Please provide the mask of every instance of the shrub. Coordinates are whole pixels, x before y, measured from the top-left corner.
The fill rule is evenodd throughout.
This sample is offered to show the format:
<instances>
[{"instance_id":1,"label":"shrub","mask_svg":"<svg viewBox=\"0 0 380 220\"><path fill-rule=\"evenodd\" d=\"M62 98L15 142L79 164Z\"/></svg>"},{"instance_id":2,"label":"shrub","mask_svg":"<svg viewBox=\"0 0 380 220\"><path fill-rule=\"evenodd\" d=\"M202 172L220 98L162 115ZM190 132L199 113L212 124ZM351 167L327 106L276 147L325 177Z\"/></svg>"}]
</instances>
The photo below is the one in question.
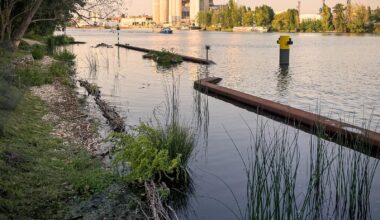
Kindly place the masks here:
<instances>
[{"instance_id":1,"label":"shrub","mask_svg":"<svg viewBox=\"0 0 380 220\"><path fill-rule=\"evenodd\" d=\"M158 149L150 138L143 133L138 133L137 135L133 135L120 133L112 136L117 139L117 145L118 151L114 162L117 167L121 161L124 169L129 172L127 177L129 181L136 181L141 182L153 179L157 175L169 175L180 168L181 155L177 155L174 159L169 159L169 153L167 149ZM152 132L156 132L154 129L142 123L138 129Z\"/></svg>"},{"instance_id":2,"label":"shrub","mask_svg":"<svg viewBox=\"0 0 380 220\"><path fill-rule=\"evenodd\" d=\"M39 60L43 58L45 54L45 49L44 47L39 45L35 45L34 47L33 45L32 51L32 55L34 59Z\"/></svg>"},{"instance_id":3,"label":"shrub","mask_svg":"<svg viewBox=\"0 0 380 220\"><path fill-rule=\"evenodd\" d=\"M115 163L119 166L120 162L124 165L124 169L129 169L128 179L131 181L142 181L151 180L158 176L159 180L163 174L167 177L179 177L181 172L186 170L187 164L194 147L195 137L188 129L175 123L162 127L156 128L146 123L142 123L134 130L135 134L117 134L113 136L116 140L117 148Z\"/></svg>"},{"instance_id":4,"label":"shrub","mask_svg":"<svg viewBox=\"0 0 380 220\"><path fill-rule=\"evenodd\" d=\"M30 86L39 86L48 83L52 82L50 77L49 76L46 71L37 66L29 66L24 68L20 68L16 70L16 74L23 85Z\"/></svg>"},{"instance_id":5,"label":"shrub","mask_svg":"<svg viewBox=\"0 0 380 220\"><path fill-rule=\"evenodd\" d=\"M162 51L152 52L149 53L143 56L143 58L152 59L157 62L157 64L163 67L169 67L177 65L183 62L183 59L172 51L167 51L169 50L162 49Z\"/></svg>"},{"instance_id":6,"label":"shrub","mask_svg":"<svg viewBox=\"0 0 380 220\"><path fill-rule=\"evenodd\" d=\"M29 32L24 35L25 38L34 40L38 41L42 41L40 42L44 41L45 37L43 37L43 36L32 31Z\"/></svg>"},{"instance_id":7,"label":"shrub","mask_svg":"<svg viewBox=\"0 0 380 220\"><path fill-rule=\"evenodd\" d=\"M65 49L62 51L57 52L54 54L54 58L57 60L69 62L67 61L73 61L76 57L76 55Z\"/></svg>"},{"instance_id":8,"label":"shrub","mask_svg":"<svg viewBox=\"0 0 380 220\"><path fill-rule=\"evenodd\" d=\"M57 63L53 63L49 68L49 72L52 77L68 77L69 75L69 67L65 63L59 62L55 62Z\"/></svg>"},{"instance_id":9,"label":"shrub","mask_svg":"<svg viewBox=\"0 0 380 220\"><path fill-rule=\"evenodd\" d=\"M69 75L70 71L69 66L64 63L58 62L51 64L51 66L47 69L42 68L39 66L30 66L23 68L18 69L16 70L16 74L23 85L28 86L39 86L45 84L50 83L55 79L57 79L64 83L68 83Z\"/></svg>"},{"instance_id":10,"label":"shrub","mask_svg":"<svg viewBox=\"0 0 380 220\"><path fill-rule=\"evenodd\" d=\"M51 37L47 38L47 42L48 46L53 46L51 47L67 45L75 41L73 37L70 37L66 35L59 35L55 36L49 36Z\"/></svg>"},{"instance_id":11,"label":"shrub","mask_svg":"<svg viewBox=\"0 0 380 220\"><path fill-rule=\"evenodd\" d=\"M22 50L29 51L31 50L31 46L26 42L25 41L21 41L18 48Z\"/></svg>"},{"instance_id":12,"label":"shrub","mask_svg":"<svg viewBox=\"0 0 380 220\"><path fill-rule=\"evenodd\" d=\"M5 81L0 79L0 110L12 110L16 108L19 101L21 97L21 93L19 89L11 85Z\"/></svg>"}]
</instances>

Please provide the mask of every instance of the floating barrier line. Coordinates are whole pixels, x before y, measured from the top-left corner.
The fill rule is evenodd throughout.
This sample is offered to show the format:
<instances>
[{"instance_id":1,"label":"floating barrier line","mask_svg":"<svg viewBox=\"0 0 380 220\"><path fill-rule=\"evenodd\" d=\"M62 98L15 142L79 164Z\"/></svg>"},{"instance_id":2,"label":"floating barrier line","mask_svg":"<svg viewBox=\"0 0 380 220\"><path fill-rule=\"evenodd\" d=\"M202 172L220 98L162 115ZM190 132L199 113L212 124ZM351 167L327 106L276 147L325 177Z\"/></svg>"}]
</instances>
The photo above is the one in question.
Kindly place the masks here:
<instances>
[{"instance_id":1,"label":"floating barrier line","mask_svg":"<svg viewBox=\"0 0 380 220\"><path fill-rule=\"evenodd\" d=\"M262 111L274 116L278 116L287 121L293 121L316 131L321 128L330 138L337 138L337 134L342 134L342 137L349 141L353 141L358 139L364 141L370 145L376 147L378 151L380 148L380 133L379 133L346 123L342 122L319 115L298 109L258 97L221 86L217 85L223 78L211 77L203 79L194 82L194 87L197 89L202 90L215 95L220 96L237 103L246 106L257 108L260 111ZM359 148L354 150L360 150Z\"/></svg>"},{"instance_id":2,"label":"floating barrier line","mask_svg":"<svg viewBox=\"0 0 380 220\"><path fill-rule=\"evenodd\" d=\"M190 57L192 56L187 56L179 54L175 54L177 55L181 57L182 57L183 61L191 62L196 63L207 65L215 64L215 62L214 61L200 58ZM155 50L138 47L133 46L126 44L116 44L114 45L120 47L124 48L138 51L147 53L152 52L160 52L156 50Z\"/></svg>"}]
</instances>

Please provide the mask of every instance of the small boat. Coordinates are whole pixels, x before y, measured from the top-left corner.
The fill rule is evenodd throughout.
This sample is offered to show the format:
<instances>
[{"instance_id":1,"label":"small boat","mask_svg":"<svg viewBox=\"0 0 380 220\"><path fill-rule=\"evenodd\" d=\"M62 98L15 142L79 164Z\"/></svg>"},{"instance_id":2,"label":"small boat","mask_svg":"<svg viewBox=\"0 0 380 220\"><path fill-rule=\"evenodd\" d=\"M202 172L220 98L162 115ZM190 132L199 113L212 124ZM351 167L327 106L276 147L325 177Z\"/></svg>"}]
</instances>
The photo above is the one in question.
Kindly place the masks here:
<instances>
[{"instance_id":1,"label":"small boat","mask_svg":"<svg viewBox=\"0 0 380 220\"><path fill-rule=\"evenodd\" d=\"M171 34L174 32L169 28L164 28L162 29L161 29L160 33L165 34Z\"/></svg>"}]
</instances>

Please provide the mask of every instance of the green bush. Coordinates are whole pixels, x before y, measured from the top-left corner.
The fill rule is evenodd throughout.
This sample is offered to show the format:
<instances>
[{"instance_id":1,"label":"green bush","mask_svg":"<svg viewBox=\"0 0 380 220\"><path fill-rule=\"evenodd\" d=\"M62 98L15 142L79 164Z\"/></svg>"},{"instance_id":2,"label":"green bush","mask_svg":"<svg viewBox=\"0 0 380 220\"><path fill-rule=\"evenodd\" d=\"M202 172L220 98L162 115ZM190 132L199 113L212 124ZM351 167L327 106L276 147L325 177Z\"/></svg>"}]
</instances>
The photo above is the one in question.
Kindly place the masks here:
<instances>
[{"instance_id":1,"label":"green bush","mask_svg":"<svg viewBox=\"0 0 380 220\"><path fill-rule=\"evenodd\" d=\"M62 51L56 52L54 55L54 57L55 59L60 61L64 61L68 62L69 61L73 61L76 57L76 55L65 49Z\"/></svg>"},{"instance_id":2,"label":"green bush","mask_svg":"<svg viewBox=\"0 0 380 220\"><path fill-rule=\"evenodd\" d=\"M170 159L168 150L164 149L158 149L149 137L143 134L132 135L128 134L120 133L118 134L114 134L113 138L117 138L117 146L118 150L114 162L117 167L120 163L124 166L124 170L129 171L127 178L130 181L136 181L141 182L153 179L157 175L168 175L173 174L175 170L179 170L180 166L180 159L181 155L177 155L175 159ZM151 130L152 128L143 124L138 129Z\"/></svg>"},{"instance_id":3,"label":"green bush","mask_svg":"<svg viewBox=\"0 0 380 220\"><path fill-rule=\"evenodd\" d=\"M22 50L29 51L31 50L31 46L26 42L25 41L21 41L18 48Z\"/></svg>"},{"instance_id":4,"label":"green bush","mask_svg":"<svg viewBox=\"0 0 380 220\"><path fill-rule=\"evenodd\" d=\"M27 66L29 67L20 68L16 70L16 74L18 77L21 83L26 86L39 86L47 83L51 83L52 81L47 72L38 66Z\"/></svg>"},{"instance_id":5,"label":"green bush","mask_svg":"<svg viewBox=\"0 0 380 220\"><path fill-rule=\"evenodd\" d=\"M34 45L32 49L32 55L35 60L39 60L43 58L45 54L45 48L42 46L38 45Z\"/></svg>"},{"instance_id":6,"label":"green bush","mask_svg":"<svg viewBox=\"0 0 380 220\"><path fill-rule=\"evenodd\" d=\"M71 37L64 35L60 35L56 36L50 36L46 41L48 48L49 52L55 51L53 50L58 46L62 46L67 45L74 42L76 40L72 37Z\"/></svg>"},{"instance_id":7,"label":"green bush","mask_svg":"<svg viewBox=\"0 0 380 220\"><path fill-rule=\"evenodd\" d=\"M42 42L43 40L44 42L45 37L43 37L43 36L32 31L29 32L24 35L24 38L30 39Z\"/></svg>"},{"instance_id":8,"label":"green bush","mask_svg":"<svg viewBox=\"0 0 380 220\"><path fill-rule=\"evenodd\" d=\"M187 164L193 150L195 140L194 136L189 129L174 123L163 127L154 128L153 126L143 123L134 130L135 134L117 134L113 135L116 141L117 150L115 160L115 165L118 166L121 164L125 165L124 168L129 171L127 179L131 181L143 181L152 180L158 176L159 180L162 176L174 178L175 177L179 177L182 172L186 170Z\"/></svg>"},{"instance_id":9,"label":"green bush","mask_svg":"<svg viewBox=\"0 0 380 220\"><path fill-rule=\"evenodd\" d=\"M26 86L39 86L45 84L51 83L55 79L59 80L64 83L68 83L70 71L69 66L64 63L60 62L56 62L51 65L48 69L41 68L41 67L36 65L34 66L29 66L24 68L20 68L16 70L16 74L21 83Z\"/></svg>"},{"instance_id":10,"label":"green bush","mask_svg":"<svg viewBox=\"0 0 380 220\"><path fill-rule=\"evenodd\" d=\"M49 74L53 77L68 77L69 75L69 66L64 63L60 62L55 62L57 63L53 63L49 68Z\"/></svg>"},{"instance_id":11,"label":"green bush","mask_svg":"<svg viewBox=\"0 0 380 220\"><path fill-rule=\"evenodd\" d=\"M0 110L14 110L19 102L21 97L21 91L17 88L11 85L7 82L5 80L1 80L0 78Z\"/></svg>"}]
</instances>

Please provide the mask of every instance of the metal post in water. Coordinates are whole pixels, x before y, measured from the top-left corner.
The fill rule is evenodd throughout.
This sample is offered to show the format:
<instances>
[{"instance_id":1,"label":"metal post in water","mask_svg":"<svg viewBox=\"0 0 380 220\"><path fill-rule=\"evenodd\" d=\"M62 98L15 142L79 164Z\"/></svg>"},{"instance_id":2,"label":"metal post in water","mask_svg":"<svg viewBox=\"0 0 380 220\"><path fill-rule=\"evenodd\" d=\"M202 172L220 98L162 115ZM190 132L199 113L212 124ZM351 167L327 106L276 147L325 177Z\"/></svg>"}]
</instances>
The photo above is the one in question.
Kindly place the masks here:
<instances>
[{"instance_id":1,"label":"metal post in water","mask_svg":"<svg viewBox=\"0 0 380 220\"><path fill-rule=\"evenodd\" d=\"M120 29L119 25L117 25L117 29L118 37L118 44L120 44L119 39L119 35Z\"/></svg>"},{"instance_id":2,"label":"metal post in water","mask_svg":"<svg viewBox=\"0 0 380 220\"><path fill-rule=\"evenodd\" d=\"M290 46L288 46L293 44L293 42L289 35L282 35L277 42L280 46L280 66L287 66L289 65L290 55Z\"/></svg>"},{"instance_id":3,"label":"metal post in water","mask_svg":"<svg viewBox=\"0 0 380 220\"><path fill-rule=\"evenodd\" d=\"M208 57L208 53L211 48L210 45L206 45L205 47L206 51L206 60L208 61L209 60Z\"/></svg>"}]
</instances>

